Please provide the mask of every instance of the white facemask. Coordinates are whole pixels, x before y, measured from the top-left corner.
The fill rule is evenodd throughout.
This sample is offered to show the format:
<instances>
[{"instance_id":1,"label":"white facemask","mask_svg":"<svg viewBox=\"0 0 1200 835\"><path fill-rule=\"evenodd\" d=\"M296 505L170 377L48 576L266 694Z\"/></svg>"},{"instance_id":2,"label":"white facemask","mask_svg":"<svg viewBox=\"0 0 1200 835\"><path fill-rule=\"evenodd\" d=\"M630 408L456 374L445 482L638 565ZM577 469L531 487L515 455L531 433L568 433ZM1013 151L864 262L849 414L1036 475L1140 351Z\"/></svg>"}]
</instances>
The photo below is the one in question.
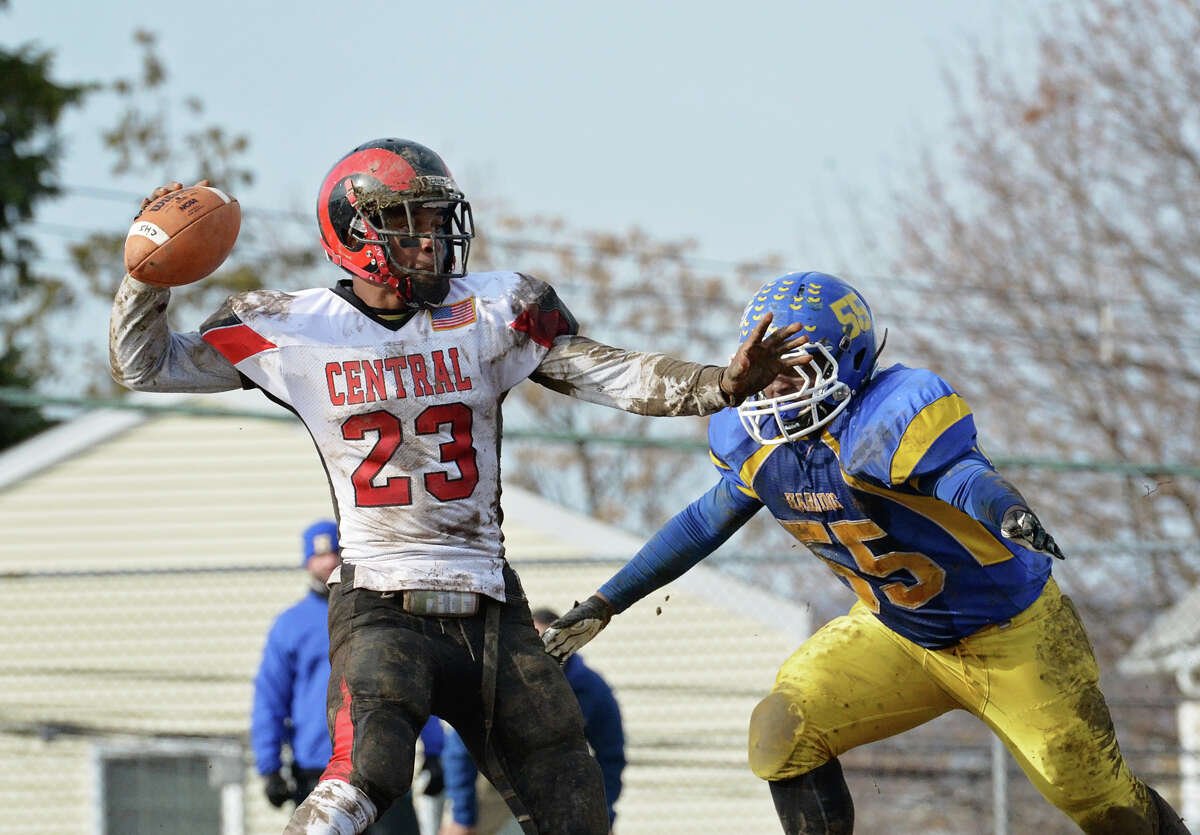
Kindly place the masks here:
<instances>
[{"instance_id":1,"label":"white facemask","mask_svg":"<svg viewBox=\"0 0 1200 835\"><path fill-rule=\"evenodd\" d=\"M762 445L771 445L795 441L826 425L845 409L853 393L847 385L837 378L838 362L823 343L809 343L785 357L793 357L805 353L813 355L813 360L802 369L803 384L799 390L771 398L755 395L737 407L739 416L748 434ZM761 420L765 415L774 419L765 422ZM764 432L768 435L774 431L779 434L764 438Z\"/></svg>"}]
</instances>

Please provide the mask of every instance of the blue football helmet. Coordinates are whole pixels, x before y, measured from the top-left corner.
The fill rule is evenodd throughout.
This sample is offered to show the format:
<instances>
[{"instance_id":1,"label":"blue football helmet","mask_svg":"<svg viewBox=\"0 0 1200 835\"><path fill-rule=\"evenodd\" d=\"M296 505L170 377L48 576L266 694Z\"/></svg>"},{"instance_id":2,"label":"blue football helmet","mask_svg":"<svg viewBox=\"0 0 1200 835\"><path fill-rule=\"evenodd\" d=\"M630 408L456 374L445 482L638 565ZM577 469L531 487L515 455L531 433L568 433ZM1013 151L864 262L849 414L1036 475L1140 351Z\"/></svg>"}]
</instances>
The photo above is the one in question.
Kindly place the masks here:
<instances>
[{"instance_id":1,"label":"blue football helmet","mask_svg":"<svg viewBox=\"0 0 1200 835\"><path fill-rule=\"evenodd\" d=\"M813 355L810 363L799 367L799 390L774 397L765 397L761 393L744 401L737 409L746 431L758 442L767 445L795 441L825 426L841 413L872 376L878 354L872 312L864 299L852 286L834 276L817 272L790 273L763 285L745 309L740 325L740 341L744 341L765 313L773 314L772 331L799 321L803 327L796 335L810 338L799 350Z\"/></svg>"}]
</instances>

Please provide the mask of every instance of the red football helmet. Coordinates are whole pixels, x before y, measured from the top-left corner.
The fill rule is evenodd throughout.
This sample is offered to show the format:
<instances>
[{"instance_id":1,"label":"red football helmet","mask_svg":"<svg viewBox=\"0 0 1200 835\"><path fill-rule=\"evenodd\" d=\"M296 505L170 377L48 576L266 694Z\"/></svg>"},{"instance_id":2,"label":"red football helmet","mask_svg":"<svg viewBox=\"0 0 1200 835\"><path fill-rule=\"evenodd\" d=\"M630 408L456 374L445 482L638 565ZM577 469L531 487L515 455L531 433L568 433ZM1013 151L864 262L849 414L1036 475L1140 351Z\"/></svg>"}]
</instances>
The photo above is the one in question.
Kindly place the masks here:
<instances>
[{"instance_id":1,"label":"red football helmet","mask_svg":"<svg viewBox=\"0 0 1200 835\"><path fill-rule=\"evenodd\" d=\"M323 246L330 260L353 275L378 285L391 287L412 307L435 305L444 297L448 279L465 276L474 227L470 206L455 183L444 161L431 149L410 140L386 138L362 144L341 159L326 176L318 198L317 213ZM407 269L401 272L390 257L392 247L411 247L421 238L432 239L437 255L433 269ZM413 210L422 207L437 209L444 219L438 229L420 232L413 225ZM397 227L395 219L400 214L407 218L407 229ZM413 275L428 277L418 287L414 287ZM427 291L430 286L441 289L440 293ZM388 212L389 224L384 224L384 211Z\"/></svg>"}]
</instances>

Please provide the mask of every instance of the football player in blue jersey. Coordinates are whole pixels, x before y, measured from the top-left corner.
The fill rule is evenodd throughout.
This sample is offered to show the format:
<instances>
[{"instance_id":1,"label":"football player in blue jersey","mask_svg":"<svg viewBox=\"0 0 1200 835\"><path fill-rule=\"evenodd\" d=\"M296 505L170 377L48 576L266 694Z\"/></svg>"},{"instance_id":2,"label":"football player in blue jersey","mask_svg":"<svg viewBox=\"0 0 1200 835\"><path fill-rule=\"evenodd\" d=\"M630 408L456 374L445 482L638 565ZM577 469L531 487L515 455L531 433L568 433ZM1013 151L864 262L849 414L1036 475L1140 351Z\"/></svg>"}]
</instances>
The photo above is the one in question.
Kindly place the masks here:
<instances>
[{"instance_id":1,"label":"football player in blue jersey","mask_svg":"<svg viewBox=\"0 0 1200 835\"><path fill-rule=\"evenodd\" d=\"M785 833L850 833L854 807L837 758L843 751L905 731L955 708L970 711L999 735L1040 793L1088 833L1185 833L1183 822L1156 792L1132 774L1120 753L1089 640L1069 598L1061 594L1051 575L1052 559L1064 556L1026 501L979 449L972 412L951 386L931 371L895 365L882 369L871 308L853 287L829 274L790 273L764 285L747 306L741 321L741 340L770 312L775 326L801 323L811 361L778 378L759 395L710 419L709 443L718 483L670 521L595 594L554 623L544 634L547 651L562 661L596 635L614 615L686 571L718 547L765 505L783 527L830 567L860 598L849 611L818 630L782 665L772 690L751 713L748 760L755 774L768 782Z\"/></svg>"}]
</instances>

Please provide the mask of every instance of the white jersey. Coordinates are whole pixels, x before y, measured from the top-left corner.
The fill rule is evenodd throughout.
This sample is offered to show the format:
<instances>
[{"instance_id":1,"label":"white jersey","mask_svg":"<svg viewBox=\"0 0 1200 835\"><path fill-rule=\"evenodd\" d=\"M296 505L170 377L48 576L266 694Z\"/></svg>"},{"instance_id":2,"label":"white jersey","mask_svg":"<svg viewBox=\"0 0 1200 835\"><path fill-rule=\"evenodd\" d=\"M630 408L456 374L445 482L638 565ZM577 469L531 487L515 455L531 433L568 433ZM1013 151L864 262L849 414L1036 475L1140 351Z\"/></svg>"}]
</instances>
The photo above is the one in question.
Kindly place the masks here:
<instances>
[{"instance_id":1,"label":"white jersey","mask_svg":"<svg viewBox=\"0 0 1200 835\"><path fill-rule=\"evenodd\" d=\"M517 273L475 273L450 282L450 292L439 308L385 317L362 304L350 284L293 293L254 291L235 295L194 334L170 334L165 327L163 292L127 278L114 305L111 340L114 376L134 389L210 391L232 388L242 382L233 369L300 417L311 433L328 475L337 508L343 560L354 565L354 585L379 590L422 589L475 591L504 600L499 467L500 403L505 392L527 377L574 396L645 414L707 414L728 405L718 386L719 369L604 346L575 335L575 321L548 284Z\"/></svg>"}]
</instances>

